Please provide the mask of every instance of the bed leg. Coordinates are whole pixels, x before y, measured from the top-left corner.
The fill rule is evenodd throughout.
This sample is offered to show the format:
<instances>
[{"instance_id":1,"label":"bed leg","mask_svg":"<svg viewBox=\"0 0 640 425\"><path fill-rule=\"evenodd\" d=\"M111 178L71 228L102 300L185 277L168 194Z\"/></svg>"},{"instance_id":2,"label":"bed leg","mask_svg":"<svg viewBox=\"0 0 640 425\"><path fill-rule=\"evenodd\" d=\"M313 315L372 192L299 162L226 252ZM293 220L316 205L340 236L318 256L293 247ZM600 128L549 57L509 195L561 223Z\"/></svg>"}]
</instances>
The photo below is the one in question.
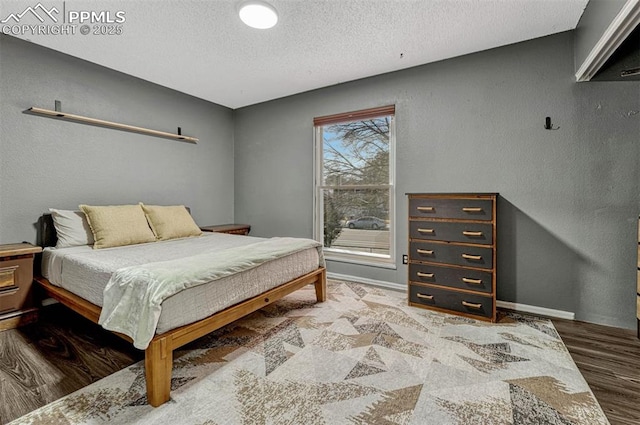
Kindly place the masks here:
<instances>
[{"instance_id":1,"label":"bed leg","mask_svg":"<svg viewBox=\"0 0 640 425\"><path fill-rule=\"evenodd\" d=\"M314 283L315 287L316 295L318 303L319 302L324 302L326 299L326 271L324 268L321 273L318 277L318 280Z\"/></svg>"},{"instance_id":2,"label":"bed leg","mask_svg":"<svg viewBox=\"0 0 640 425\"><path fill-rule=\"evenodd\" d=\"M145 370L147 394L147 398L150 405L154 407L158 407L170 399L170 393L172 369L172 355L173 353L168 344L167 338L161 338L152 340L145 352Z\"/></svg>"}]
</instances>

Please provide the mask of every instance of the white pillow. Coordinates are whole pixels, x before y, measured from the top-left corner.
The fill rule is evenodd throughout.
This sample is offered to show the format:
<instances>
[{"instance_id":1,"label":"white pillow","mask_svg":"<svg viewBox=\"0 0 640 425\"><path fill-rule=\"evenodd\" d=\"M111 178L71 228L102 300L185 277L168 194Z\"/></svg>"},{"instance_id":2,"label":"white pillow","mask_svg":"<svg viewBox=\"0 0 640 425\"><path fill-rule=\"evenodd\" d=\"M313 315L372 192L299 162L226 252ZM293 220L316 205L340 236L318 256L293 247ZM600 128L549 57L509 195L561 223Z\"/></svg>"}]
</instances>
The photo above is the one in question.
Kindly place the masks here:
<instances>
[{"instance_id":1,"label":"white pillow","mask_svg":"<svg viewBox=\"0 0 640 425\"><path fill-rule=\"evenodd\" d=\"M48 209L51 213L58 238L56 248L60 248L84 245L94 245L94 237L88 222L84 213L80 211L64 210L53 209Z\"/></svg>"}]
</instances>

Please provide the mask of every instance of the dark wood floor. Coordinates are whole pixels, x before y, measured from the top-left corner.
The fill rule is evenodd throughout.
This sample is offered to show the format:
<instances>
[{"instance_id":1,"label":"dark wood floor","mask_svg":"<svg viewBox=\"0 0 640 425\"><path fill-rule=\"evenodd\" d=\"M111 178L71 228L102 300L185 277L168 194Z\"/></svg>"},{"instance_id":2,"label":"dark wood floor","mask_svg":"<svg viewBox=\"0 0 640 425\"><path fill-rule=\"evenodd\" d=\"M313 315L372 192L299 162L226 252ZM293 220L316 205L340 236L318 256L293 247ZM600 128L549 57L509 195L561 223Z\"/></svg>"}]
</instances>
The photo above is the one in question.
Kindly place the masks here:
<instances>
[{"instance_id":1,"label":"dark wood floor","mask_svg":"<svg viewBox=\"0 0 640 425\"><path fill-rule=\"evenodd\" d=\"M4 424L33 410L126 367L144 358L144 352L136 349L127 342L58 304L42 308L39 322L14 329L0 332L0 424Z\"/></svg>"},{"instance_id":2,"label":"dark wood floor","mask_svg":"<svg viewBox=\"0 0 640 425\"><path fill-rule=\"evenodd\" d=\"M612 425L640 425L640 342L635 331L603 326L581 322L557 319L552 320L576 364L589 385Z\"/></svg>"},{"instance_id":3,"label":"dark wood floor","mask_svg":"<svg viewBox=\"0 0 640 425\"><path fill-rule=\"evenodd\" d=\"M135 349L131 345L58 304L43 308L39 322L17 329L0 332L0 424L4 424L26 413L98 380L143 358L143 352ZM636 425L640 423L640 342L633 331L565 320L552 319L578 367L589 384L612 425Z\"/></svg>"}]
</instances>

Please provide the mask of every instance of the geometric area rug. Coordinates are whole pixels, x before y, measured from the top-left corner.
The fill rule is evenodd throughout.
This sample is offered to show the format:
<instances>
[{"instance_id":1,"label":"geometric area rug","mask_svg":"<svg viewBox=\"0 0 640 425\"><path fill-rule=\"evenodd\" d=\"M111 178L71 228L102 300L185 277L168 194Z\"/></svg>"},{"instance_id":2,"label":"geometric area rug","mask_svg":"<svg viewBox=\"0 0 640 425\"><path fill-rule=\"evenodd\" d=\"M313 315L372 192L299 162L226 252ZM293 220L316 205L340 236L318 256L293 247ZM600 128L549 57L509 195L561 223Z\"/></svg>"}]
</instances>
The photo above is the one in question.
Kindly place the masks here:
<instances>
[{"instance_id":1,"label":"geometric area rug","mask_svg":"<svg viewBox=\"0 0 640 425\"><path fill-rule=\"evenodd\" d=\"M316 304L314 287L310 285L267 307L195 341L174 353L171 400L156 409L146 404L143 362L139 362L20 418L10 424L196 424L200 425L271 424L408 424L416 425L433 424L608 424L607 419L551 322L546 319L508 313L493 324L408 306L405 293L350 282L328 281L327 302Z\"/></svg>"}]
</instances>

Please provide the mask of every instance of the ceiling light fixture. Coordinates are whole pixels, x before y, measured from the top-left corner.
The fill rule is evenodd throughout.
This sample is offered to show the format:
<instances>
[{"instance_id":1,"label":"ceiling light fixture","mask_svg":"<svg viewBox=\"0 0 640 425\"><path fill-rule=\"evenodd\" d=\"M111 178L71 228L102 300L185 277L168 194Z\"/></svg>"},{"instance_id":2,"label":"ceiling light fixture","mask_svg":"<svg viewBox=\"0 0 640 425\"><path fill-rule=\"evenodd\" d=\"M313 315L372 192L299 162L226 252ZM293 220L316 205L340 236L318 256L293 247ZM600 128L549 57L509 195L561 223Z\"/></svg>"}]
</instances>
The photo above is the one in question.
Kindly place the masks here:
<instances>
[{"instance_id":1,"label":"ceiling light fixture","mask_svg":"<svg viewBox=\"0 0 640 425\"><path fill-rule=\"evenodd\" d=\"M272 28L278 21L278 15L276 9L267 2L259 0L251 0L243 2L239 5L238 12L241 20L247 25L253 28L262 29Z\"/></svg>"}]
</instances>

